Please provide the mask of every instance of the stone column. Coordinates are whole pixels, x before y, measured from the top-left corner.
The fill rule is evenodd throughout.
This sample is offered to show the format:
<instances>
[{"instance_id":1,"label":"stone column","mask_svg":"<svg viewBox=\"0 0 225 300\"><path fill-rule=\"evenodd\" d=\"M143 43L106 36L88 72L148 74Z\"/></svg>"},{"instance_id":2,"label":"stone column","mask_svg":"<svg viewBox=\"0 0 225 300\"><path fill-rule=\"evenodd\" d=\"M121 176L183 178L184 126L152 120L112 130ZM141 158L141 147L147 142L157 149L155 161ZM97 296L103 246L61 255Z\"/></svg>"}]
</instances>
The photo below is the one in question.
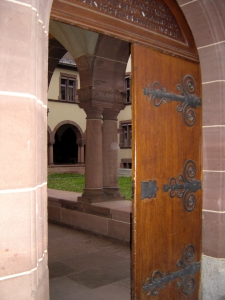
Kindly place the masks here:
<instances>
[{"instance_id":1,"label":"stone column","mask_svg":"<svg viewBox=\"0 0 225 300\"><path fill-rule=\"evenodd\" d=\"M4 33L1 37L0 58L1 70L4 70L4 75L1 74L0 87L1 119L0 124L1 140L5 142L0 146L0 168L5 172L1 175L0 186L0 209L1 213L0 222L1 249L0 294L0 299L18 299L49 300L49 294L47 204L47 85L47 71L48 29L51 6L51 1L38 0L30 1L4 1L0 2L0 11L1 27ZM15 50L15 46L18 42L22 45Z\"/></svg>"},{"instance_id":2,"label":"stone column","mask_svg":"<svg viewBox=\"0 0 225 300\"><path fill-rule=\"evenodd\" d=\"M78 156L77 163L80 163L80 156L81 148L79 144L78 145Z\"/></svg>"},{"instance_id":3,"label":"stone column","mask_svg":"<svg viewBox=\"0 0 225 300\"><path fill-rule=\"evenodd\" d=\"M49 165L53 165L54 164L53 155L53 146L55 142L56 141L52 141L50 140L48 144L48 163Z\"/></svg>"},{"instance_id":4,"label":"stone column","mask_svg":"<svg viewBox=\"0 0 225 300\"><path fill-rule=\"evenodd\" d=\"M80 163L84 163L84 144L81 144L80 149Z\"/></svg>"},{"instance_id":5,"label":"stone column","mask_svg":"<svg viewBox=\"0 0 225 300\"><path fill-rule=\"evenodd\" d=\"M86 143L82 140L78 140L80 141L77 141L78 149L78 163L84 163L84 143Z\"/></svg>"},{"instance_id":6,"label":"stone column","mask_svg":"<svg viewBox=\"0 0 225 300\"><path fill-rule=\"evenodd\" d=\"M121 195L118 185L118 151L119 147L118 143L117 122L117 117L120 110L105 109L103 113L103 188L107 198L107 200L118 200L125 199L125 197Z\"/></svg>"},{"instance_id":7,"label":"stone column","mask_svg":"<svg viewBox=\"0 0 225 300\"><path fill-rule=\"evenodd\" d=\"M103 109L101 108L89 106L85 111L87 115L86 128L86 147L85 170L85 185L84 192L81 197L78 197L79 201L91 203L104 201L105 197L103 190L103 172L102 149L102 113Z\"/></svg>"}]
</instances>

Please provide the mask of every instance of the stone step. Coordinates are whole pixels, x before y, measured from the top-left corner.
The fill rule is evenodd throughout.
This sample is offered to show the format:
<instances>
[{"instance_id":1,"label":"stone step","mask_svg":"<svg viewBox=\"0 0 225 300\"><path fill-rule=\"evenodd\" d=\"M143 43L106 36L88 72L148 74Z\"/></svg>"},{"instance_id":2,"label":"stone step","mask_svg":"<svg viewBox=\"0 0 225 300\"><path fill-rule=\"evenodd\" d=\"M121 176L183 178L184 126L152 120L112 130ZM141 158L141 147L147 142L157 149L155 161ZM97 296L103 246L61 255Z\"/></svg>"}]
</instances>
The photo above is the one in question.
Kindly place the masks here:
<instances>
[{"instance_id":1,"label":"stone step","mask_svg":"<svg viewBox=\"0 0 225 300\"><path fill-rule=\"evenodd\" d=\"M132 205L132 201L124 200L105 202L90 204L77 201L77 198L82 194L56 190L48 189L48 215L49 221L53 221L60 224L82 229L98 234L111 237L125 241L130 241L131 235L131 223Z\"/></svg>"}]
</instances>

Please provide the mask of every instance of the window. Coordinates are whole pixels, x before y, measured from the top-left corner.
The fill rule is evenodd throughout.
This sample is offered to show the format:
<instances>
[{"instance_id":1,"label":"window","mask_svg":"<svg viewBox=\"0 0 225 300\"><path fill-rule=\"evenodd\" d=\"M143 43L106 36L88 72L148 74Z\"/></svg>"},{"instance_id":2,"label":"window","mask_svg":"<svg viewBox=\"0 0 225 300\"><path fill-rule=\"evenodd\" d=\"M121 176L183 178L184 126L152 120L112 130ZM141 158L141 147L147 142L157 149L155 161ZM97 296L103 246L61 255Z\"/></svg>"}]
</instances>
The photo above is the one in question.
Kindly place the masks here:
<instances>
[{"instance_id":1,"label":"window","mask_svg":"<svg viewBox=\"0 0 225 300\"><path fill-rule=\"evenodd\" d=\"M77 77L74 75L60 73L60 91L59 100L70 102L78 102L77 99L76 91L77 87Z\"/></svg>"},{"instance_id":2,"label":"window","mask_svg":"<svg viewBox=\"0 0 225 300\"><path fill-rule=\"evenodd\" d=\"M132 146L132 128L131 121L121 121L120 124L120 147L123 148L131 148Z\"/></svg>"},{"instance_id":3,"label":"window","mask_svg":"<svg viewBox=\"0 0 225 300\"><path fill-rule=\"evenodd\" d=\"M125 104L131 104L131 79L130 75L126 75L125 78L125 82L126 96L126 100Z\"/></svg>"},{"instance_id":4,"label":"window","mask_svg":"<svg viewBox=\"0 0 225 300\"><path fill-rule=\"evenodd\" d=\"M125 159L121 159L120 166L120 168L127 169L132 169L132 159L127 158Z\"/></svg>"}]
</instances>

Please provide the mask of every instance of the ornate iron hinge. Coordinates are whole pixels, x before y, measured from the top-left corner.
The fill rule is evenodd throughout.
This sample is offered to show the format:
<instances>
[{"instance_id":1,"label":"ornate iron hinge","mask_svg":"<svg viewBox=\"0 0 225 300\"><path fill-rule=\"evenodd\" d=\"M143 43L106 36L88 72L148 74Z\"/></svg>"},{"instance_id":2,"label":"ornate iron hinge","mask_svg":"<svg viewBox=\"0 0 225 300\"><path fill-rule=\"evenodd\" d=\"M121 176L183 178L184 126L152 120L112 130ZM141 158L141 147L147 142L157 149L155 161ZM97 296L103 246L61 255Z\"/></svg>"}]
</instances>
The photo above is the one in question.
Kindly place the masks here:
<instances>
[{"instance_id":1,"label":"ornate iron hinge","mask_svg":"<svg viewBox=\"0 0 225 300\"><path fill-rule=\"evenodd\" d=\"M145 87L143 90L144 95L149 96L148 100L152 100L153 104L157 107L164 103L172 101L182 102L183 104L177 106L177 111L183 113L183 119L186 125L191 126L195 124L196 120L195 111L191 108L196 108L201 106L201 99L197 95L193 94L195 91L195 83L194 79L191 75L187 75L183 78L182 85L177 83L176 90L181 91L181 95L174 94L170 92L166 92L166 88L163 88L158 82L154 82L151 86Z\"/></svg>"},{"instance_id":2,"label":"ornate iron hinge","mask_svg":"<svg viewBox=\"0 0 225 300\"><path fill-rule=\"evenodd\" d=\"M186 211L190 212L193 211L196 205L196 198L194 194L197 190L201 189L201 181L194 179L194 177L196 174L196 166L194 161L192 160L188 160L184 165L183 170L183 174L178 176L178 181L174 178L172 177L169 181L169 185L164 185L163 187L163 191L165 192L169 192L170 197L173 198L176 196L179 198L183 198L183 205Z\"/></svg>"},{"instance_id":3,"label":"ornate iron hinge","mask_svg":"<svg viewBox=\"0 0 225 300\"><path fill-rule=\"evenodd\" d=\"M158 189L156 180L152 181L150 180L146 182L141 182L141 199L147 198L151 199L150 198L156 197L156 193Z\"/></svg>"},{"instance_id":4,"label":"ornate iron hinge","mask_svg":"<svg viewBox=\"0 0 225 300\"><path fill-rule=\"evenodd\" d=\"M195 249L193 245L188 245L184 250L182 255L182 259L177 262L177 267L181 267L182 269L175 272L169 272L168 275L157 270L153 273L152 277L147 279L146 283L143 286L143 291L146 292L148 296L152 295L157 296L164 287L165 289L167 283L180 278L180 281L176 282L178 287L182 286L183 293L187 295L191 294L195 288L196 282L194 276L200 269L200 262L194 262L195 256Z\"/></svg>"}]
</instances>

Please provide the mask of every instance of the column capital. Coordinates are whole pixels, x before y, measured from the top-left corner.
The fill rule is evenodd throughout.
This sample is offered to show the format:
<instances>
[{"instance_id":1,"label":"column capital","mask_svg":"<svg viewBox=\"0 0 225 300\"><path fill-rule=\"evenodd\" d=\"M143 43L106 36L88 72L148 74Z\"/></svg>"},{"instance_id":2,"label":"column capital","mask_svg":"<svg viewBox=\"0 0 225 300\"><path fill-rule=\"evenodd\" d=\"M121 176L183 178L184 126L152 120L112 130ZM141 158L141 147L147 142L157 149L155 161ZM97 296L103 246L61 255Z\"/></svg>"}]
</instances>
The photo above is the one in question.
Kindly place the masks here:
<instances>
[{"instance_id":1,"label":"column capital","mask_svg":"<svg viewBox=\"0 0 225 300\"><path fill-rule=\"evenodd\" d=\"M102 118L103 108L101 107L88 105L84 105L86 106L83 106L83 108L87 116L87 119L98 119L102 120Z\"/></svg>"},{"instance_id":2,"label":"column capital","mask_svg":"<svg viewBox=\"0 0 225 300\"><path fill-rule=\"evenodd\" d=\"M117 121L117 118L119 113L121 109L104 109L103 114L103 121L106 120L113 120Z\"/></svg>"},{"instance_id":3,"label":"column capital","mask_svg":"<svg viewBox=\"0 0 225 300\"><path fill-rule=\"evenodd\" d=\"M120 107L120 109L123 109L125 101L126 96L125 92L109 89L101 89L97 87L89 86L91 87L88 87L82 88L77 91L78 95L79 102L80 102L79 106L83 108L84 105L88 103L93 106L101 106L105 108L111 108L115 105Z\"/></svg>"},{"instance_id":4,"label":"column capital","mask_svg":"<svg viewBox=\"0 0 225 300\"><path fill-rule=\"evenodd\" d=\"M84 146L86 144L86 140L80 139L76 141L76 144L79 146Z\"/></svg>"},{"instance_id":5,"label":"column capital","mask_svg":"<svg viewBox=\"0 0 225 300\"><path fill-rule=\"evenodd\" d=\"M54 145L55 143L55 138L50 138L48 141L48 145Z\"/></svg>"}]
</instances>

